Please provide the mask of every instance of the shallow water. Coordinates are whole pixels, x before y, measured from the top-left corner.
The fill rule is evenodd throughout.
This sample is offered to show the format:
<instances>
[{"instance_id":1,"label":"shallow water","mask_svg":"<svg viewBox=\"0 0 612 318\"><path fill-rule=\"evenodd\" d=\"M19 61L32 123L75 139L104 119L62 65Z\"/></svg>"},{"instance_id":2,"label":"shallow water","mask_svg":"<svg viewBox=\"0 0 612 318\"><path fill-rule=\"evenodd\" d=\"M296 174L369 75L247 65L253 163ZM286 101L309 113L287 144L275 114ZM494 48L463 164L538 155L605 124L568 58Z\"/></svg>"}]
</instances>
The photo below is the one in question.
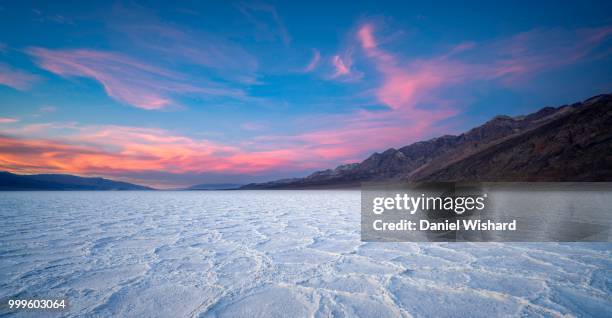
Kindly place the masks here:
<instances>
[{"instance_id":1,"label":"shallow water","mask_svg":"<svg viewBox=\"0 0 612 318\"><path fill-rule=\"evenodd\" d=\"M366 317L406 316L470 317L513 316L612 316L612 243L366 243L360 241L360 193L356 191L156 191L152 192L0 192L0 298L68 298L70 310L43 314L52 316L213 317L361 316ZM41 312L18 312L16 316L38 316Z\"/></svg>"}]
</instances>

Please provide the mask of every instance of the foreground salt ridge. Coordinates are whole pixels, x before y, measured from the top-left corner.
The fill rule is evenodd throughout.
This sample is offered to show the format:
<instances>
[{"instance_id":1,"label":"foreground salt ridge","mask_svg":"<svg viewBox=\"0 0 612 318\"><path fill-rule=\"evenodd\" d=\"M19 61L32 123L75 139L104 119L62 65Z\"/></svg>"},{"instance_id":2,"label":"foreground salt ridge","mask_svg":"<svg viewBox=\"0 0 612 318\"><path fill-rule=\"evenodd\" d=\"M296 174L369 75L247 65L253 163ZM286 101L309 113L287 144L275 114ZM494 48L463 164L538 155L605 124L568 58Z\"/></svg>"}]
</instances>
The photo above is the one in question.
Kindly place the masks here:
<instances>
[{"instance_id":1,"label":"foreground salt ridge","mask_svg":"<svg viewBox=\"0 0 612 318\"><path fill-rule=\"evenodd\" d=\"M430 243L364 243L359 240L359 191L232 191L228 192L90 192L0 193L0 212L4 220L0 227L0 297L68 297L71 310L50 316L221 317L354 316L368 317L477 316L610 316L612 312L612 244L581 243L573 244ZM35 316L30 312L20 312L18 316Z\"/></svg>"}]
</instances>

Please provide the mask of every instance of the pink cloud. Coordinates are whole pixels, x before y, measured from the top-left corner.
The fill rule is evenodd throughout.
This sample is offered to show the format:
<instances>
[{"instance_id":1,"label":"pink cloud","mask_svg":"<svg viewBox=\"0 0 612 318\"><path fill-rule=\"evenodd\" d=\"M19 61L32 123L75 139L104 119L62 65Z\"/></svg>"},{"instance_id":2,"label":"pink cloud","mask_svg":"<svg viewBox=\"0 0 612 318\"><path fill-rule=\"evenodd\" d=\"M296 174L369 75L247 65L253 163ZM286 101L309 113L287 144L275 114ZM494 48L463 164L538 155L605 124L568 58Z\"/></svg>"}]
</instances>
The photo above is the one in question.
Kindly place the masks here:
<instances>
[{"instance_id":1,"label":"pink cloud","mask_svg":"<svg viewBox=\"0 0 612 318\"><path fill-rule=\"evenodd\" d=\"M332 64L333 64L335 68L335 72L332 77L337 77L349 74L350 70L343 60L339 55L336 55L332 57Z\"/></svg>"},{"instance_id":2,"label":"pink cloud","mask_svg":"<svg viewBox=\"0 0 612 318\"><path fill-rule=\"evenodd\" d=\"M402 146L430 135L435 135L438 130L436 126L440 121L457 114L458 110L448 107L448 103L437 100L434 93L436 89L461 81L467 73L466 67L460 63L447 60L442 57L428 60L403 60L400 56L379 48L372 24L364 24L356 32L358 42L368 61L374 64L376 70L380 75L380 80L377 86L372 89L373 96L380 103L389 107L386 111L374 111L360 110L349 114L317 116L314 120L324 127L317 130L283 138L271 136L267 139L276 142L280 140L288 147L307 149L311 153L326 161L347 162L363 157L373 151L383 150L388 147ZM331 78L341 78L353 75L351 70L352 60L352 49L347 49L344 53L333 56L332 61L335 71ZM428 109L421 108L421 103L430 102Z\"/></svg>"},{"instance_id":3,"label":"pink cloud","mask_svg":"<svg viewBox=\"0 0 612 318\"><path fill-rule=\"evenodd\" d=\"M519 82L525 76L547 71L580 62L609 56L612 52L608 51L603 53L603 55L595 53L598 47L612 37L612 25L593 28L586 28L571 30L559 28L545 29L535 29L517 34L507 39L502 39L481 45L480 50L486 52L492 52L498 55L492 57L484 56L484 62L480 63L475 74L485 78L501 79L505 82Z\"/></svg>"},{"instance_id":4,"label":"pink cloud","mask_svg":"<svg viewBox=\"0 0 612 318\"><path fill-rule=\"evenodd\" d=\"M0 124L8 124L18 122L19 120L15 118L7 117L0 117Z\"/></svg>"},{"instance_id":5,"label":"pink cloud","mask_svg":"<svg viewBox=\"0 0 612 318\"><path fill-rule=\"evenodd\" d=\"M463 42L453 47L447 55L447 56L451 56L457 54L473 49L476 45L474 42Z\"/></svg>"},{"instance_id":6,"label":"pink cloud","mask_svg":"<svg viewBox=\"0 0 612 318\"><path fill-rule=\"evenodd\" d=\"M357 34L361 45L367 56L372 59L377 69L383 76L382 85L378 87L376 95L381 103L393 109L413 109L417 103L428 99L433 90L457 81L464 77L465 68L462 64L449 61L443 58L436 58L425 60L415 60L408 62L402 62L400 58L378 47L374 34L374 28L372 24L366 24L360 27Z\"/></svg>"},{"instance_id":7,"label":"pink cloud","mask_svg":"<svg viewBox=\"0 0 612 318\"><path fill-rule=\"evenodd\" d=\"M438 121L455 115L456 111L452 109L435 109L429 110L413 109L409 111L391 109L383 112L372 112L362 111L351 114L333 117L334 127L306 133L290 137L290 142L296 145L303 144L308 149L322 158L345 163L353 162L355 158L362 160L373 151L381 151L391 147L403 146L428 136L442 133L442 129L434 126Z\"/></svg>"},{"instance_id":8,"label":"pink cloud","mask_svg":"<svg viewBox=\"0 0 612 318\"><path fill-rule=\"evenodd\" d=\"M150 110L161 109L179 105L176 98L184 94L192 94L202 96L222 96L239 97L243 96L242 91L216 87L206 87L206 83L194 83L183 75L158 67L146 64L126 56L117 53L88 50L51 50L40 48L31 48L27 52L36 58L38 64L41 68L61 76L68 77L75 76L93 78L101 84L108 95L117 101L140 108Z\"/></svg>"},{"instance_id":9,"label":"pink cloud","mask_svg":"<svg viewBox=\"0 0 612 318\"><path fill-rule=\"evenodd\" d=\"M358 35L362 45L365 50L376 50L377 45L373 34L373 25L371 24L365 24L359 28ZM376 51L370 51L372 53Z\"/></svg>"},{"instance_id":10,"label":"pink cloud","mask_svg":"<svg viewBox=\"0 0 612 318\"><path fill-rule=\"evenodd\" d=\"M19 129L14 129L0 133L0 169L21 173L36 173L49 172L109 176L143 173L157 173L161 171L174 174L222 173L227 174L248 175L324 167L330 164L329 158L337 159L330 154L327 159L319 157L325 152L314 152L295 143L285 147L274 145L273 149L247 143L230 145L204 139L198 139L173 133L167 130L121 126L87 126L72 124L50 123L23 126Z\"/></svg>"},{"instance_id":11,"label":"pink cloud","mask_svg":"<svg viewBox=\"0 0 612 318\"><path fill-rule=\"evenodd\" d=\"M310 61L306 67L304 68L304 72L310 72L314 70L317 66L318 65L321 58L321 54L320 54L319 50L313 49L313 55Z\"/></svg>"},{"instance_id":12,"label":"pink cloud","mask_svg":"<svg viewBox=\"0 0 612 318\"><path fill-rule=\"evenodd\" d=\"M393 109L411 108L420 102L430 99L434 91L441 88L478 80L499 80L503 83L515 81L529 75L557 68L593 58L603 57L593 54L597 47L612 36L612 27L606 26L597 28L572 30L558 29L537 29L521 33L509 38L479 44L472 42L465 42L453 47L448 53L426 58L416 58L404 62L400 57L380 48L374 34L375 29L373 24L367 23L358 28L357 38L367 57L371 59L382 76L382 84L376 90L377 100Z\"/></svg>"},{"instance_id":13,"label":"pink cloud","mask_svg":"<svg viewBox=\"0 0 612 318\"><path fill-rule=\"evenodd\" d=\"M259 131L264 130L269 127L268 126L266 123L260 122L246 122L242 124L241 123L240 127L245 130L252 131Z\"/></svg>"},{"instance_id":14,"label":"pink cloud","mask_svg":"<svg viewBox=\"0 0 612 318\"><path fill-rule=\"evenodd\" d=\"M37 76L23 71L17 70L5 64L0 64L0 85L4 85L19 90L25 90L31 87L31 85L39 79Z\"/></svg>"},{"instance_id":15,"label":"pink cloud","mask_svg":"<svg viewBox=\"0 0 612 318\"><path fill-rule=\"evenodd\" d=\"M164 172L177 175L190 175L206 173L233 175L252 175L277 173L284 171L302 171L306 169L319 169L331 167L340 162L349 162L360 157L374 145L378 147L389 142L402 142L421 133L428 121L416 122L408 128L396 125L384 125L390 118L374 114L363 114L345 120L339 130L325 130L289 136L270 136L266 138L246 140L236 144L226 144L205 139L197 139L160 129L107 125L99 126L70 123L47 123L35 124L0 132L0 169L20 173L69 173L110 177ZM152 185L161 185L164 180L152 180L126 179L126 181L142 182Z\"/></svg>"},{"instance_id":16,"label":"pink cloud","mask_svg":"<svg viewBox=\"0 0 612 318\"><path fill-rule=\"evenodd\" d=\"M322 157L345 161L351 158L361 158L372 151L383 150L388 147L405 145L423 138L446 132L439 126L440 122L460 113L451 101L438 98L438 92L447 87L458 86L470 81L485 80L506 80L511 77L522 76L570 64L589 57L597 46L610 37L610 27L573 31L563 30L531 31L513 38L484 43L465 42L455 46L447 53L432 57L407 59L381 47L376 37L374 24L366 23L357 28L356 37L366 59L359 62L371 62L380 76L378 83L373 90L373 97L380 103L389 107L387 111L374 112L362 110L351 114L332 116L330 128L291 137L294 143L299 140L308 145L317 145L310 148ZM334 77L350 73L350 66L345 65L342 55L336 55L332 61L336 71ZM493 52L493 56L482 57L477 54L482 51ZM325 121L325 118L318 118L317 122ZM538 48L534 43L541 43Z\"/></svg>"}]
</instances>

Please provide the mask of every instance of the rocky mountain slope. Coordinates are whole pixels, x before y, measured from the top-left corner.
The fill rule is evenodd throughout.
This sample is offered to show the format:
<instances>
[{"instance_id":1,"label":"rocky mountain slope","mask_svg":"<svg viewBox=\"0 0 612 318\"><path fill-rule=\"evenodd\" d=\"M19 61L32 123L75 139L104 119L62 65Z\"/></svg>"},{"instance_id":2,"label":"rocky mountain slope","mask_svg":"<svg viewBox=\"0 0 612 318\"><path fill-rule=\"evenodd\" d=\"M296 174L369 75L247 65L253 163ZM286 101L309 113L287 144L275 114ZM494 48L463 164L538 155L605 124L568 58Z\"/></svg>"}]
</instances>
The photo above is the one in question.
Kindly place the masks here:
<instances>
[{"instance_id":1,"label":"rocky mountain slope","mask_svg":"<svg viewBox=\"0 0 612 318\"><path fill-rule=\"evenodd\" d=\"M458 136L448 135L426 141L422 141L397 149L392 148L380 153L375 153L362 162L339 166L335 168L316 172L304 178L274 181L266 183L245 185L243 189L325 188L357 186L364 181L399 180L418 181L612 181L612 95L608 94L593 97L581 103L556 107L546 107L532 114L517 117L497 116L484 124Z\"/></svg>"}]
</instances>

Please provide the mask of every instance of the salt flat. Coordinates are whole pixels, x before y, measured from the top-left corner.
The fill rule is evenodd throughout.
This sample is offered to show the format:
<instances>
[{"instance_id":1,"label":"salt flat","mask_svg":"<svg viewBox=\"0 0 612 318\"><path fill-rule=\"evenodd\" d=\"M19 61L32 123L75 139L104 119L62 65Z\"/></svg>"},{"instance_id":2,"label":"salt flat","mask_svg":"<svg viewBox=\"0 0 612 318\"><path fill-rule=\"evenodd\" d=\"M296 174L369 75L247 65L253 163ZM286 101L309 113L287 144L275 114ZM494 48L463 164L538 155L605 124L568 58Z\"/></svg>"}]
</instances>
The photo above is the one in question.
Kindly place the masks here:
<instances>
[{"instance_id":1,"label":"salt flat","mask_svg":"<svg viewBox=\"0 0 612 318\"><path fill-rule=\"evenodd\" d=\"M337 317L350 316L373 317L482 317L505 316L556 317L563 316L612 317L612 243L365 243L360 241L360 193L356 191L226 191L186 192L138 192L0 192L0 299L64 297L69 300L70 310L55 312L16 312L13 316L174 317Z\"/></svg>"}]
</instances>

